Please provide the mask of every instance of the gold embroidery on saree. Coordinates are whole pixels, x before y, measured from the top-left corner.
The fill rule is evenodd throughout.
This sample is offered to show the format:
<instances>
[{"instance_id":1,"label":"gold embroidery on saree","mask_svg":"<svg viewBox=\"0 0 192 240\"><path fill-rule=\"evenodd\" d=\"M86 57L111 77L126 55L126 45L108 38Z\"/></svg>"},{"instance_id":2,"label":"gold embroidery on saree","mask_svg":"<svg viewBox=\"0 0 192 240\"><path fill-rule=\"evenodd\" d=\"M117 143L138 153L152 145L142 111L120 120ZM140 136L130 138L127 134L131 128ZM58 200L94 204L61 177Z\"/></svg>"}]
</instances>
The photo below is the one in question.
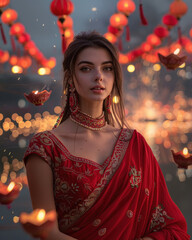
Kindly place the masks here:
<instances>
[{"instance_id":1,"label":"gold embroidery on saree","mask_svg":"<svg viewBox=\"0 0 192 240\"><path fill-rule=\"evenodd\" d=\"M68 214L64 215L59 224L62 229L62 231L64 231L70 227L76 221L87 211L91 208L96 201L99 196L104 188L109 182L116 171L120 165L121 162L123 158L129 143L129 139L130 139L132 134L129 130L125 129L123 129L120 136L116 146L115 147L113 155L111 160L105 171L103 176L98 183L96 188L93 191L87 198L77 205L75 209L71 210Z\"/></svg>"},{"instance_id":2,"label":"gold embroidery on saree","mask_svg":"<svg viewBox=\"0 0 192 240\"><path fill-rule=\"evenodd\" d=\"M161 229L166 226L166 219L174 219L169 216L168 216L166 211L164 209L163 211L164 207L162 204L159 204L156 208L155 206L154 212L152 214L152 218L150 228L150 230L155 231L157 231Z\"/></svg>"},{"instance_id":3,"label":"gold embroidery on saree","mask_svg":"<svg viewBox=\"0 0 192 240\"><path fill-rule=\"evenodd\" d=\"M107 229L105 228L103 228L99 230L98 233L99 236L103 236L106 232Z\"/></svg>"},{"instance_id":4,"label":"gold embroidery on saree","mask_svg":"<svg viewBox=\"0 0 192 240\"><path fill-rule=\"evenodd\" d=\"M141 181L141 169L140 171L136 170L136 169L135 167L131 167L131 169L129 173L130 179L130 183L132 188L136 187L137 189L138 187L138 186Z\"/></svg>"}]
</instances>

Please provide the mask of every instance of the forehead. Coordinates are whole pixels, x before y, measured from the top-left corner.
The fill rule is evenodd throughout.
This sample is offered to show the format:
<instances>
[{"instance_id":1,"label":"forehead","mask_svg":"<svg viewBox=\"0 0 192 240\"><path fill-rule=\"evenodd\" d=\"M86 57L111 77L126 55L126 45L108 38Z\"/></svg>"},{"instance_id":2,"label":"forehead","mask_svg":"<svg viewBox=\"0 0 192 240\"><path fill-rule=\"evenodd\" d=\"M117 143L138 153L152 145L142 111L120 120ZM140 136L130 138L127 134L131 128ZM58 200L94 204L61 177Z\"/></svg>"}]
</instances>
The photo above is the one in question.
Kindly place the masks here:
<instances>
[{"instance_id":1,"label":"forehead","mask_svg":"<svg viewBox=\"0 0 192 240\"><path fill-rule=\"evenodd\" d=\"M112 61L112 59L110 53L105 49L103 48L89 47L82 50L77 57L76 62L77 64L82 61L88 61L94 63L101 63L107 61Z\"/></svg>"}]
</instances>

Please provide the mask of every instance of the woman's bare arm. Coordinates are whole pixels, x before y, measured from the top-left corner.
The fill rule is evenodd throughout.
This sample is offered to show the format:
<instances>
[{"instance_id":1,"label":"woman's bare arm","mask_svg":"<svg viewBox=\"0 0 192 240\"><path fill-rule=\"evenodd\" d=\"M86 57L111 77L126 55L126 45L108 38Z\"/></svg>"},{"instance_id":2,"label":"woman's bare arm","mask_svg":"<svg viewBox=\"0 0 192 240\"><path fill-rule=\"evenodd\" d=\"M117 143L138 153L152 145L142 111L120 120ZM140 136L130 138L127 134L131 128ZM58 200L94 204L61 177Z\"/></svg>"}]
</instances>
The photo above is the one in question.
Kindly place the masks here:
<instances>
[{"instance_id":1,"label":"woman's bare arm","mask_svg":"<svg viewBox=\"0 0 192 240\"><path fill-rule=\"evenodd\" d=\"M35 209L40 208L45 209L46 212L53 210L55 210L55 206L53 188L53 176L52 171L49 165L39 156L35 154L31 154L28 158L26 164L26 169L29 187L29 189L31 197L33 209ZM56 221L55 225L46 240L75 240L75 238L73 238L67 235L60 232L58 228L58 222Z\"/></svg>"}]
</instances>

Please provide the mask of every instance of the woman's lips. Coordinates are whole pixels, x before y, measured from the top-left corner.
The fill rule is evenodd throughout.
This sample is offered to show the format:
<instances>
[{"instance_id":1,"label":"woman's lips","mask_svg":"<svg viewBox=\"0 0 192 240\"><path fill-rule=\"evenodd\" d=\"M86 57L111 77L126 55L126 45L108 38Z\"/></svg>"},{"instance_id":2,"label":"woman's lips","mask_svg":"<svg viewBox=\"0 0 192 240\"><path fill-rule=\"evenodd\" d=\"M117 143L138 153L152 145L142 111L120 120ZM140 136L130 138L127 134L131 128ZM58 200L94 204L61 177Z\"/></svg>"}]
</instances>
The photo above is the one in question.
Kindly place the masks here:
<instances>
[{"instance_id":1,"label":"woman's lips","mask_svg":"<svg viewBox=\"0 0 192 240\"><path fill-rule=\"evenodd\" d=\"M94 87L90 89L95 93L98 94L104 93L103 92L105 88L101 87Z\"/></svg>"}]
</instances>

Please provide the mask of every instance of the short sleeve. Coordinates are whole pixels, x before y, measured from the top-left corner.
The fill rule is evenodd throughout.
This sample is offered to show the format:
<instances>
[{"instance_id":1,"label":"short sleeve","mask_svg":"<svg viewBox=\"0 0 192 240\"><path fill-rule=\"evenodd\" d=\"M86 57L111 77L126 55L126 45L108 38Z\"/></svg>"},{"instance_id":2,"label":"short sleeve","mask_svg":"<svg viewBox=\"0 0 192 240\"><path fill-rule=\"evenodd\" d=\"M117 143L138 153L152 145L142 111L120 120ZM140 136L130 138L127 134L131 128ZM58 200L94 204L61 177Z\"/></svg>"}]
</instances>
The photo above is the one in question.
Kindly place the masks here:
<instances>
[{"instance_id":1,"label":"short sleeve","mask_svg":"<svg viewBox=\"0 0 192 240\"><path fill-rule=\"evenodd\" d=\"M41 132L43 133L38 133L34 135L30 141L27 149L24 155L24 156L23 160L25 164L26 164L28 156L32 154L36 154L42 158L51 168L52 166L52 150L53 144L51 140L46 132Z\"/></svg>"}]
</instances>

